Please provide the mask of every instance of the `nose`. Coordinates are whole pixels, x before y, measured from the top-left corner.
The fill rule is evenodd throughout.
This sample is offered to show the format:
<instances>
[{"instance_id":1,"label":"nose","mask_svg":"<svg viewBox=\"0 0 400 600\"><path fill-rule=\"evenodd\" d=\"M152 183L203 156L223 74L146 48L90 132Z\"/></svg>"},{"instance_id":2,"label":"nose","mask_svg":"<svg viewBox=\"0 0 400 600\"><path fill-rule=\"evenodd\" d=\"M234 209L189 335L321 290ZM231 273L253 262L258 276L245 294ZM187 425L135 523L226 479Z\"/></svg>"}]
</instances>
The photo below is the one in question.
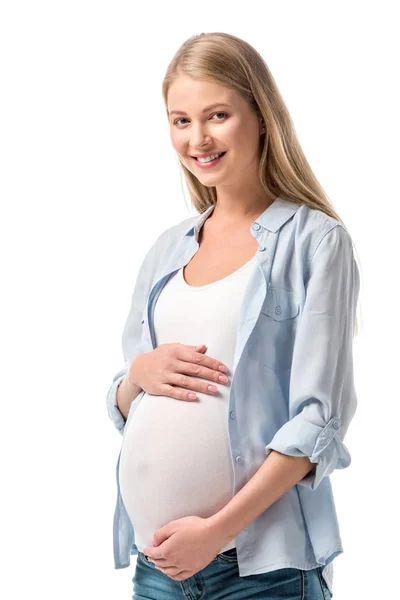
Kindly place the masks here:
<instances>
[{"instance_id":1,"label":"nose","mask_svg":"<svg viewBox=\"0 0 400 600\"><path fill-rule=\"evenodd\" d=\"M200 149L205 145L209 145L212 141L210 136L205 126L200 124L198 125L193 125L191 130L190 139L189 143L192 148L196 149L196 148Z\"/></svg>"}]
</instances>

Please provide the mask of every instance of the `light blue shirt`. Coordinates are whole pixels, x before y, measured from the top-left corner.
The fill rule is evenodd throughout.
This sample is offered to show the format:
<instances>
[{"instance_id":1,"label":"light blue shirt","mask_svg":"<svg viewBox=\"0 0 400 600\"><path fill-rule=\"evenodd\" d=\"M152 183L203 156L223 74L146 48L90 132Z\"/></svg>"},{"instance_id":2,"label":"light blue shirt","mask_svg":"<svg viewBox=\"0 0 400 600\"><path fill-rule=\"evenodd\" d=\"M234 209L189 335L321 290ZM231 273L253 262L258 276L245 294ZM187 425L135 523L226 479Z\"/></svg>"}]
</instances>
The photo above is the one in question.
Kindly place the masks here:
<instances>
[{"instance_id":1,"label":"light blue shirt","mask_svg":"<svg viewBox=\"0 0 400 600\"><path fill-rule=\"evenodd\" d=\"M307 456L316 465L308 475L274 503L235 537L240 577L286 567L292 567L306 570L324 565L323 575L332 594L333 560L343 550L329 475L335 470L348 467L352 459L343 441L357 405L353 371L353 339L360 280L350 235L340 222L321 211L298 205L280 196L251 225L249 231L258 243L255 269L244 292L237 332L229 399L228 426L234 478L233 497L250 480L272 450L292 456ZM114 376L107 395L107 407L109 416L120 433L124 434L126 422L118 408L116 398L117 388L126 374L133 359L140 353L152 351L155 347L153 312L156 301L168 279L189 262L198 249L199 229L215 207L211 206L202 214L186 219L164 231L147 252L139 271L122 337L125 367ZM134 530L121 497L118 475L120 454L117 463L117 499L114 517L113 539L115 569L130 566L130 555L138 554ZM127 423L133 415L143 396L143 390L131 404Z\"/></svg>"}]
</instances>

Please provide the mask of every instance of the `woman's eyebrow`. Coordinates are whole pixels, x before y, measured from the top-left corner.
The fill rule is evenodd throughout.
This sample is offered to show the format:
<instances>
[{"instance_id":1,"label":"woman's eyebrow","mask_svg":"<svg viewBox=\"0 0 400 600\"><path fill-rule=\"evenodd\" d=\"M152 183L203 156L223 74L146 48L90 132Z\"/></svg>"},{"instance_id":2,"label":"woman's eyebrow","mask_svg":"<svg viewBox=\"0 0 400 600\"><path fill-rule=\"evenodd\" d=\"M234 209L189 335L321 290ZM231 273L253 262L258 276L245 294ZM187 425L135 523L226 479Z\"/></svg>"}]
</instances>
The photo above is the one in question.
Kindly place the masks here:
<instances>
[{"instance_id":1,"label":"woman's eyebrow","mask_svg":"<svg viewBox=\"0 0 400 600\"><path fill-rule=\"evenodd\" d=\"M211 109L220 106L227 106L232 107L232 105L225 103L216 103L205 107L202 111L203 113L206 112ZM175 113L178 114L186 114L185 111L175 110L169 112L169 115L171 115Z\"/></svg>"}]
</instances>

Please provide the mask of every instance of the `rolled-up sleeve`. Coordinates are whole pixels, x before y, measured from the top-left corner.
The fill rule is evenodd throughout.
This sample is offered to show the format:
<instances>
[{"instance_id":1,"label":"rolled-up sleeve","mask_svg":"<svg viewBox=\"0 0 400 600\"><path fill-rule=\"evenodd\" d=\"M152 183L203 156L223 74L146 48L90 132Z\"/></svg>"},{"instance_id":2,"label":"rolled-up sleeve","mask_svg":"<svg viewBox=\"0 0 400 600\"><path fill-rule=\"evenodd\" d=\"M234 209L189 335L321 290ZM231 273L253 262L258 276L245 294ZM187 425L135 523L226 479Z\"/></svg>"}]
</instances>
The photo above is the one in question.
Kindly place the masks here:
<instances>
[{"instance_id":1,"label":"rolled-up sleeve","mask_svg":"<svg viewBox=\"0 0 400 600\"><path fill-rule=\"evenodd\" d=\"M315 466L298 484L315 490L325 476L329 475L336 469L346 468L351 463L351 456L343 440L356 409L357 399L354 384L353 361L353 342L360 282L358 267L354 257L351 237L344 227L336 225L324 234L313 254L306 278L306 294L294 345L289 388L289 419L276 433L271 441L265 448L267 457L272 450L292 456L307 456Z\"/></svg>"},{"instance_id":2,"label":"rolled-up sleeve","mask_svg":"<svg viewBox=\"0 0 400 600\"><path fill-rule=\"evenodd\" d=\"M131 300L130 308L125 323L122 335L122 349L125 362L125 366L114 375L112 382L108 390L106 399L108 415L119 432L123 435L126 422L125 418L118 408L117 399L117 393L118 387L126 375L134 358L140 353L140 348L142 329L142 317L146 304L151 282L150 277L151 267L151 263L154 258L155 243L150 249L146 255L139 270Z\"/></svg>"},{"instance_id":3,"label":"rolled-up sleeve","mask_svg":"<svg viewBox=\"0 0 400 600\"><path fill-rule=\"evenodd\" d=\"M125 418L121 412L118 407L117 400L117 392L119 384L122 382L128 370L129 366L130 365L126 365L126 367L117 373L114 377L111 385L108 391L107 396L107 406L108 414L110 418L119 432L123 435L124 430L126 422Z\"/></svg>"}]
</instances>

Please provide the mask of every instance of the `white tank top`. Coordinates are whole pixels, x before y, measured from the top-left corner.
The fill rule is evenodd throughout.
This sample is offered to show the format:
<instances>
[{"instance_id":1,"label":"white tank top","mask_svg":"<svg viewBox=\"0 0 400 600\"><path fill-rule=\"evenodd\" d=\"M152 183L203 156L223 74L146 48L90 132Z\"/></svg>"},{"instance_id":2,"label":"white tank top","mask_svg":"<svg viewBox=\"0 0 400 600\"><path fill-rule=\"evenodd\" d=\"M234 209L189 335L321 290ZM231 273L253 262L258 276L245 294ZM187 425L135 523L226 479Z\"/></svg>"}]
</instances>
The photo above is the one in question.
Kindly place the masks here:
<instances>
[{"instance_id":1,"label":"white tank top","mask_svg":"<svg viewBox=\"0 0 400 600\"><path fill-rule=\"evenodd\" d=\"M233 497L233 468L229 443L228 427L229 395L237 330L242 299L248 280L256 264L256 256L227 277L203 286L191 286L184 280L182 268L170 278L160 294L154 309L154 327L157 346L164 343L178 342L191 345L207 344L206 354L224 363L228 368L228 385L199 378L203 382L216 385L218 391L215 396L198 391L196 401L182 401L166 396L144 394L124 433L119 470L121 496L135 531L135 542L139 551L151 545L155 531L172 520L194 515L206 518L220 511ZM220 552L235 547L235 540L231 540Z\"/></svg>"}]
</instances>

